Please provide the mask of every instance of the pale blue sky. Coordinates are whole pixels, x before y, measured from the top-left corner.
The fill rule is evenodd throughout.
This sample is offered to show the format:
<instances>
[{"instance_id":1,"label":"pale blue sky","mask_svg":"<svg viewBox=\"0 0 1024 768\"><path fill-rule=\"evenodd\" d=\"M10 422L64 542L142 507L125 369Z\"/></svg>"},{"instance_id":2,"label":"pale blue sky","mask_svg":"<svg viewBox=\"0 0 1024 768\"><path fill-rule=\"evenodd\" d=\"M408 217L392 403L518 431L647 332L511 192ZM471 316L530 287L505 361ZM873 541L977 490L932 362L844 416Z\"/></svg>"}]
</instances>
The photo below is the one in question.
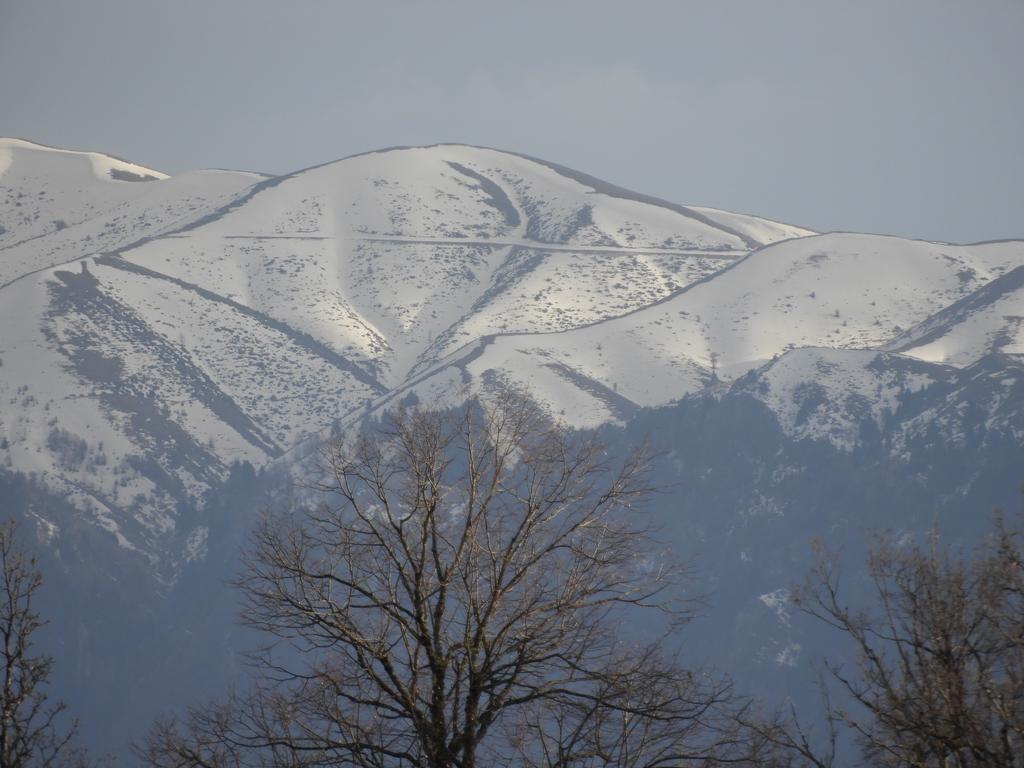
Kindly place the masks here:
<instances>
[{"instance_id":1,"label":"pale blue sky","mask_svg":"<svg viewBox=\"0 0 1024 768\"><path fill-rule=\"evenodd\" d=\"M1024 236L1024 8L1023 0L824 0L584 1L508 2L257 2L253 0L0 0L0 133L60 146L103 150L171 173L210 165L280 173L386 145L458 141L509 149L549 159L639 191L675 201L756 213L817 228L881 232L962 242Z\"/></svg>"}]
</instances>

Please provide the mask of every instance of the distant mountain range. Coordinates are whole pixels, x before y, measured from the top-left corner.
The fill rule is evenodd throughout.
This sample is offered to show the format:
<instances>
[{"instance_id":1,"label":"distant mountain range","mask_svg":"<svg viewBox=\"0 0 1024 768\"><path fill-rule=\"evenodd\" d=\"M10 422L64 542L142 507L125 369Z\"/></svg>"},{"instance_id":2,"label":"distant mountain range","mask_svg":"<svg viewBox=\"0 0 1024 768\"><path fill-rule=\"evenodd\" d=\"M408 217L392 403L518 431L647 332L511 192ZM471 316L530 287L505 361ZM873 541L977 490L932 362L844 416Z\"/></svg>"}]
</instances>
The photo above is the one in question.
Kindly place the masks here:
<instances>
[{"instance_id":1,"label":"distant mountain range","mask_svg":"<svg viewBox=\"0 0 1024 768\"><path fill-rule=\"evenodd\" d=\"M622 189L570 169L518 154L460 145L386 149L275 177L236 171L196 171L173 177L114 157L1 139L0 158L0 465L10 514L31 519L69 591L122 580L128 568L138 581L97 599L96 616L152 598L178 607L215 560L228 562L246 511L223 500L245 466L265 479L287 470L333 429L348 428L402 400L454 407L467 392L515 384L574 428L607 430L628 443L654 433L667 457L657 470L668 484L687 479L677 507L660 507L678 543L721 554L709 572L727 597L708 633L728 633L762 609L780 621L774 593L800 574L801 555L756 556L754 535L785 542L882 523L917 530L939 516L983 521L986 505L1011 497L1024 472L1024 240L957 245L861 234L821 233L752 216L672 203ZM79 629L75 653L64 635L69 687L84 698L98 673L89 660L113 653L100 628ZM747 653L774 669L794 666L800 643L784 623L771 641ZM122 621L174 625L174 614L150 604ZM66 621L92 626L80 601L63 596ZM825 488L856 487L821 515ZM856 520L855 503L891 511ZM218 623L218 647L232 646ZM130 696L104 710L122 712Z\"/></svg>"}]
</instances>

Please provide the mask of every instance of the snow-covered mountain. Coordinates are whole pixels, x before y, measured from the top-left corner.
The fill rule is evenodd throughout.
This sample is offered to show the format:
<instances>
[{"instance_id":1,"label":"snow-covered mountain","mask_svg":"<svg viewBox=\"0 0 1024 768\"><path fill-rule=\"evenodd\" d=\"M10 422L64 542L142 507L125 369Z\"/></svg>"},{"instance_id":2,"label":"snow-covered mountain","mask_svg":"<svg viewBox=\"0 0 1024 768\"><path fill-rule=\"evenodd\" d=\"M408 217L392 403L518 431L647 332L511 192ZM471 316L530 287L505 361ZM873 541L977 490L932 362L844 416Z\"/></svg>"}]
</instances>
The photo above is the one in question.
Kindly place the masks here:
<instances>
[{"instance_id":1,"label":"snow-covered mountain","mask_svg":"<svg viewBox=\"0 0 1024 768\"><path fill-rule=\"evenodd\" d=\"M177 562L195 554L202 527L183 531L175 511L182 502L195 506L235 460L263 466L340 420L351 421L412 391L422 400L453 403L464 385L520 384L558 415L576 426L592 427L729 382L793 349L888 350L930 362L967 366L992 351L1022 352L1024 242L956 246L869 235L825 234L745 215L678 205L626 191L566 168L512 153L457 145L375 151L276 178L221 170L170 176L102 154L51 149L15 139L0 144L0 399L0 466L34 475L70 496L89 518L173 573ZM791 356L787 368L796 380L816 378L820 360L809 368ZM858 358L836 354L837 364L859 369Z\"/></svg>"},{"instance_id":2,"label":"snow-covered mountain","mask_svg":"<svg viewBox=\"0 0 1024 768\"><path fill-rule=\"evenodd\" d=\"M445 382L473 349L497 337L557 337L642 310L720 272L767 243L813 234L806 230L753 217L681 206L628 192L570 170L513 154L462 146L399 149L365 154L278 178L215 170L172 177L95 153L66 152L10 139L0 143L3 246L0 252L0 323L6 330L0 343L3 464L14 471L33 473L71 497L97 524L169 568L195 550L196 530L182 531L175 511L180 503L196 504L234 460L265 465L311 434L421 381ZM581 365L568 358L555 377L571 382ZM581 370L577 387L609 376L595 368ZM543 374L561 361L536 358L530 364ZM687 392L678 386L663 401Z\"/></svg>"},{"instance_id":3,"label":"snow-covered mountain","mask_svg":"<svg viewBox=\"0 0 1024 768\"><path fill-rule=\"evenodd\" d=\"M830 234L802 237L755 249L747 256L640 309L569 330L539 334L505 333L488 336L449 360L432 375L450 380L450 366L458 366L476 377L496 376L523 385L572 422L593 427L637 407L662 405L702 389L714 381L730 381L784 353L802 347L825 347L837 350L885 348L912 328L921 330L899 344L902 352L922 359L966 365L993 350L1016 351L1003 325L1018 326L1006 313L1022 305L1023 296L1012 292L1024 254L1024 243L999 243L964 247L868 235ZM929 322L953 330L944 313L964 313L956 307L970 298L975 325L956 331L963 339L955 357L921 345ZM810 380L816 376L813 367L797 373ZM413 384L421 388L431 385L429 377Z\"/></svg>"},{"instance_id":4,"label":"snow-covered mountain","mask_svg":"<svg viewBox=\"0 0 1024 768\"><path fill-rule=\"evenodd\" d=\"M1024 241L954 245L863 234L822 233L746 215L670 203L622 189L570 169L514 153L457 145L381 150L277 177L234 171L198 171L172 177L107 155L59 150L9 138L0 142L0 503L6 513L34 519L65 585L57 607L75 689L88 701L101 674L120 681L101 710L144 719L153 713L144 691L178 684L189 698L196 686L177 679L173 660L208 654L211 681L224 672L215 648L235 648L226 624L210 623L208 585L237 551L238 531L282 476L332 429L351 427L401 400L456 406L467 389L519 385L554 415L579 428L618 430L626 443L651 435L665 457L658 476L680 491L660 513L684 550L693 541L708 555L723 608L708 637L736 633L732 654L770 670L791 668L806 644L784 610L784 588L802 572L806 535L888 521L911 529L935 510L953 515L1016 487L1024 453Z\"/></svg>"}]
</instances>

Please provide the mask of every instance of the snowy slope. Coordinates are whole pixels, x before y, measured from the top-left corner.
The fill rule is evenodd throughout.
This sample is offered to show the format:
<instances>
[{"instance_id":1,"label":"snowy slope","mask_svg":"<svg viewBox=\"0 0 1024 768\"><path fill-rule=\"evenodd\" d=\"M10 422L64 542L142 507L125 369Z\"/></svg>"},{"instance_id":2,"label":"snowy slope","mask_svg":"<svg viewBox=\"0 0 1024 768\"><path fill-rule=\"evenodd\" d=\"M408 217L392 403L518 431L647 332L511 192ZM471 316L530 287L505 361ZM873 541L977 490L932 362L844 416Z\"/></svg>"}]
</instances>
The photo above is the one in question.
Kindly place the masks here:
<instances>
[{"instance_id":1,"label":"snowy slope","mask_svg":"<svg viewBox=\"0 0 1024 768\"><path fill-rule=\"evenodd\" d=\"M847 446L864 419L878 420L899 393L936 381L937 372L895 373L905 358L889 354L883 376L875 367L878 348L966 366L992 351L1018 351L1024 243L958 246L856 234L822 234L756 217L678 205L624 190L576 171L525 156L463 145L384 149L278 177L223 171L194 172L171 178L100 154L65 152L7 139L1 147L5 238L0 247L0 385L0 463L11 470L33 473L77 502L95 521L172 572L199 534L176 517L181 503L194 508L237 460L260 466L288 459L294 447L313 444L337 422L351 424L411 393L433 404L455 404L466 387L521 386L567 423L583 427L628 419L641 407L665 404L761 370L756 393L794 436L825 435L835 446ZM813 392L802 384L819 379L847 383Z\"/></svg>"},{"instance_id":2,"label":"snowy slope","mask_svg":"<svg viewBox=\"0 0 1024 768\"><path fill-rule=\"evenodd\" d=\"M940 367L895 355L865 350L803 348L794 350L737 381L731 393L743 393L767 406L776 417L785 435L796 440L826 440L840 450L851 450L859 443L866 428L881 430L885 418L896 410L902 398L949 378L949 372Z\"/></svg>"},{"instance_id":3,"label":"snowy slope","mask_svg":"<svg viewBox=\"0 0 1024 768\"><path fill-rule=\"evenodd\" d=\"M0 139L0 220L4 229L0 234L0 247L55 231L64 226L73 225L145 194L146 183L168 178L163 173L98 153L60 150L17 139Z\"/></svg>"},{"instance_id":4,"label":"snowy slope","mask_svg":"<svg viewBox=\"0 0 1024 768\"><path fill-rule=\"evenodd\" d=\"M1008 436L1010 443L1018 453L1024 442L1024 357L1018 354L993 353L967 365L922 397L920 403L911 402L913 413L900 427L894 439L893 452L908 460L912 455L915 442L929 441L953 450L981 451L989 448L993 436L1001 434ZM1012 451L997 449L1000 458L1010 461L1014 474L1019 472L1019 464Z\"/></svg>"},{"instance_id":5,"label":"snowy slope","mask_svg":"<svg viewBox=\"0 0 1024 768\"><path fill-rule=\"evenodd\" d=\"M757 250L740 262L676 292L672 297L621 317L561 333L534 335L502 335L488 338L484 345L470 345L450 361L480 380L488 378L524 386L572 422L584 427L620 417L632 407L662 405L718 381L730 381L793 348L875 349L987 285L1004 299L990 315L1013 325L1012 309L1022 310L1020 294L1002 290L1020 277L1016 269L1024 263L1024 242L957 246L870 235L828 234L784 242ZM997 348L1000 334L965 336L964 359L970 362Z\"/></svg>"},{"instance_id":6,"label":"snowy slope","mask_svg":"<svg viewBox=\"0 0 1024 768\"><path fill-rule=\"evenodd\" d=\"M355 417L474 343L497 334L550 334L573 330L637 311L729 266L763 243L808 232L750 217L692 209L628 192L559 166L492 150L453 145L374 152L276 178L212 170L170 178L102 155L66 152L8 140L2 178L13 208L5 211L6 247L0 250L0 327L11 329L0 338L0 462L11 470L33 474L71 499L126 546L143 552L171 576L201 532L179 525L179 505L196 506L236 459L262 466L344 417Z\"/></svg>"},{"instance_id":7,"label":"snowy slope","mask_svg":"<svg viewBox=\"0 0 1024 768\"><path fill-rule=\"evenodd\" d=\"M754 216L733 213L712 208L692 207L692 210L701 214L716 224L724 225L743 235L763 244L769 244L784 240L808 236L816 233L807 229Z\"/></svg>"},{"instance_id":8,"label":"snowy slope","mask_svg":"<svg viewBox=\"0 0 1024 768\"><path fill-rule=\"evenodd\" d=\"M234 299L291 326L305 328L322 343L364 365L390 387L466 343L490 333L562 331L638 309L720 269L749 252L745 239L680 206L664 207L597 191L540 163L504 153L459 145L377 152L314 168L265 184L241 205L171 238L150 241L123 254L126 260Z\"/></svg>"},{"instance_id":9,"label":"snowy slope","mask_svg":"<svg viewBox=\"0 0 1024 768\"><path fill-rule=\"evenodd\" d=\"M912 328L889 343L886 347L920 359L962 366L976 361L984 352L993 351L1015 354L1024 354L1024 267L1016 267L971 294Z\"/></svg>"},{"instance_id":10,"label":"snowy slope","mask_svg":"<svg viewBox=\"0 0 1024 768\"><path fill-rule=\"evenodd\" d=\"M0 139L0 287L26 274L100 252L116 249L175 228L223 205L263 177L257 174L227 171L197 171L174 177L102 154L60 150L11 139Z\"/></svg>"}]
</instances>

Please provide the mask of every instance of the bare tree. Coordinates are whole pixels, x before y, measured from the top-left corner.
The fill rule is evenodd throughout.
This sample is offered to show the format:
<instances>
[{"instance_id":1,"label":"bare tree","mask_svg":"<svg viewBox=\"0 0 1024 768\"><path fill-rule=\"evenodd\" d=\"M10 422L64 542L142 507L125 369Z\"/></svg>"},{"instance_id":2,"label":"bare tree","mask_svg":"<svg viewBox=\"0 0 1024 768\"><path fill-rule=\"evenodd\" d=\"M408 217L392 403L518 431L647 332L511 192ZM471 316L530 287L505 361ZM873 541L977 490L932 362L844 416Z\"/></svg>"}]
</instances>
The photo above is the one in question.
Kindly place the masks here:
<instances>
[{"instance_id":1,"label":"bare tree","mask_svg":"<svg viewBox=\"0 0 1024 768\"><path fill-rule=\"evenodd\" d=\"M855 666L828 663L832 675L852 701L852 707L828 707L831 720L848 726L859 740L865 760L871 765L886 766L1021 768L1024 764L1024 551L1019 532L1008 528L997 514L995 533L969 558L956 557L933 537L929 548L896 546L879 540L869 553L868 570L874 593L874 610L854 610L840 599L837 559L821 552L807 585L795 595L800 608L841 631L853 644L858 656ZM790 727L783 739L813 755L803 733Z\"/></svg>"},{"instance_id":2,"label":"bare tree","mask_svg":"<svg viewBox=\"0 0 1024 768\"><path fill-rule=\"evenodd\" d=\"M645 459L637 453L614 465L598 440L574 437L520 397L507 395L486 405L476 401L452 415L418 410L393 413L377 434L328 446L327 481L318 486L332 501L316 507L266 517L256 529L239 587L245 597L244 622L275 639L255 659L259 680L253 690L159 723L139 753L155 766L349 765L370 767L472 768L476 766L619 766L625 768L736 763L756 759L759 746L735 726L729 682L685 667L666 651L665 638L687 619L687 610L676 602L680 572L651 540L636 505L648 494ZM655 635L642 642L623 631L651 616Z\"/></svg>"},{"instance_id":3,"label":"bare tree","mask_svg":"<svg viewBox=\"0 0 1024 768\"><path fill-rule=\"evenodd\" d=\"M84 754L71 745L78 723L61 724L66 705L50 700L46 690L54 663L52 657L34 654L33 646L37 631L48 623L35 612L34 601L43 581L35 558L20 548L17 541L15 524L9 521L0 525L0 577L2 584L0 595L0 636L3 642L0 659L0 768L47 768L51 766L84 764Z\"/></svg>"},{"instance_id":4,"label":"bare tree","mask_svg":"<svg viewBox=\"0 0 1024 768\"><path fill-rule=\"evenodd\" d=\"M784 706L768 709L765 702L759 702L759 706L750 706L737 714L742 726L765 742L762 752L771 756L770 763L777 768L834 768L839 762L839 746L842 717L841 711L834 707L830 690L826 681L820 673L816 684L821 697L821 717L808 722L806 717L801 717L794 702L790 701Z\"/></svg>"}]
</instances>

